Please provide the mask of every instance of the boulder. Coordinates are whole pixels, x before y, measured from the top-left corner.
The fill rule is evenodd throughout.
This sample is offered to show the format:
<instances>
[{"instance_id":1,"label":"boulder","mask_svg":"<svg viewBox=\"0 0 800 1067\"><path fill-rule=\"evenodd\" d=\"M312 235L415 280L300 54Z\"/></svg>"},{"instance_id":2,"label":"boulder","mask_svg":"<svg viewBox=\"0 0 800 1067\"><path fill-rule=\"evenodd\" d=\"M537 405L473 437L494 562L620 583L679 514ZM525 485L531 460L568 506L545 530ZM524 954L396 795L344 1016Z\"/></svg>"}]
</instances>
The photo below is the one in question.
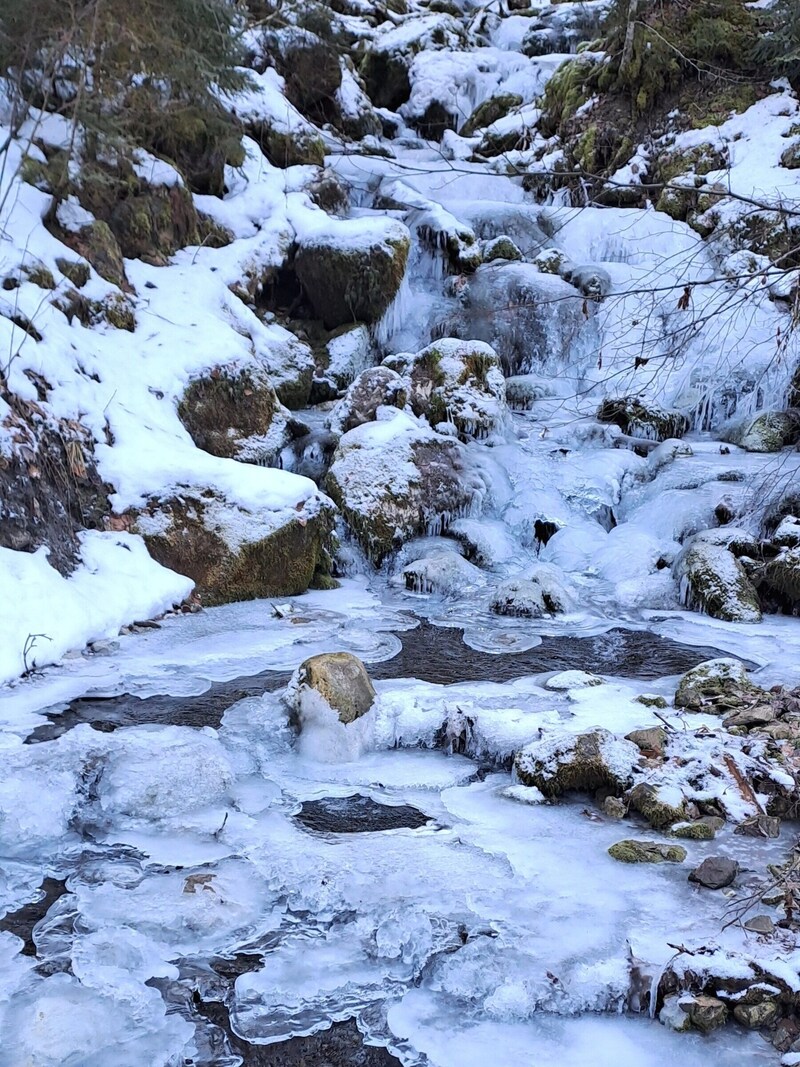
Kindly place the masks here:
<instances>
[{"instance_id":1,"label":"boulder","mask_svg":"<svg viewBox=\"0 0 800 1067\"><path fill-rule=\"evenodd\" d=\"M745 921L743 925L746 930L765 936L771 935L775 931L775 926L771 917L767 915L757 915Z\"/></svg>"},{"instance_id":2,"label":"boulder","mask_svg":"<svg viewBox=\"0 0 800 1067\"><path fill-rule=\"evenodd\" d=\"M736 835L775 839L780 836L781 821L779 817L762 814L747 817L733 830Z\"/></svg>"},{"instance_id":3,"label":"boulder","mask_svg":"<svg viewBox=\"0 0 800 1067\"><path fill-rule=\"evenodd\" d=\"M384 360L384 365L395 371L402 377L407 390L408 402L416 415L425 417L433 427L444 421L453 423L462 439L485 438L500 428L507 416L505 397L505 382L497 355L489 345L478 341L468 342L446 337L414 354L393 355Z\"/></svg>"},{"instance_id":4,"label":"boulder","mask_svg":"<svg viewBox=\"0 0 800 1067\"><path fill-rule=\"evenodd\" d=\"M698 534L680 554L673 565L673 572L680 585L681 598L688 607L705 612L715 618L733 622L760 622L762 617L758 595L754 586L741 562L726 548Z\"/></svg>"},{"instance_id":5,"label":"boulder","mask_svg":"<svg viewBox=\"0 0 800 1067\"><path fill-rule=\"evenodd\" d=\"M123 255L116 237L106 222L98 220L83 226L75 232L58 231L58 236L67 245L86 260L102 278L122 289L130 290L125 271Z\"/></svg>"},{"instance_id":6,"label":"boulder","mask_svg":"<svg viewBox=\"0 0 800 1067\"><path fill-rule=\"evenodd\" d=\"M679 412L665 409L646 403L635 397L626 397L603 400L597 411L597 421L615 424L627 435L663 442L668 439L681 438L689 428L688 419Z\"/></svg>"},{"instance_id":7,"label":"boulder","mask_svg":"<svg viewBox=\"0 0 800 1067\"><path fill-rule=\"evenodd\" d=\"M349 387L346 394L333 409L329 417L330 428L335 433L344 434L361 425L374 421L379 407L390 407L401 409L405 407L407 399L406 385L399 375L388 367L380 366L364 370Z\"/></svg>"},{"instance_id":8,"label":"boulder","mask_svg":"<svg viewBox=\"0 0 800 1067\"><path fill-rule=\"evenodd\" d=\"M370 35L369 42L360 70L369 97L375 106L395 111L409 99L411 92L410 68L414 58L419 52L429 53L437 49L455 49L463 40L463 30L460 22L451 15L443 12L410 17L388 32Z\"/></svg>"},{"instance_id":9,"label":"boulder","mask_svg":"<svg viewBox=\"0 0 800 1067\"><path fill-rule=\"evenodd\" d=\"M656 786L646 783L638 783L627 796L629 806L643 816L654 829L663 830L675 823L684 820L686 815L684 798L680 791L674 787L664 786Z\"/></svg>"},{"instance_id":10,"label":"boulder","mask_svg":"<svg viewBox=\"0 0 800 1067\"><path fill-rule=\"evenodd\" d=\"M723 439L740 447L749 452L768 453L780 451L783 447L796 443L800 437L800 412L791 411L768 411L736 422L726 428Z\"/></svg>"},{"instance_id":11,"label":"boulder","mask_svg":"<svg viewBox=\"0 0 800 1067\"><path fill-rule=\"evenodd\" d=\"M304 661L298 669L289 688L288 697L294 710L300 710L305 692L311 690L319 694L336 713L340 722L346 725L366 714L374 704L376 693L364 663L354 655L346 652L318 654Z\"/></svg>"},{"instance_id":12,"label":"boulder","mask_svg":"<svg viewBox=\"0 0 800 1067\"><path fill-rule=\"evenodd\" d=\"M513 579L501 583L496 589L490 601L490 610L498 615L540 618L547 614L556 614L568 612L575 606L575 600L568 588L563 574L559 568L552 564L541 563L536 566L529 578Z\"/></svg>"},{"instance_id":13,"label":"boulder","mask_svg":"<svg viewBox=\"0 0 800 1067\"><path fill-rule=\"evenodd\" d=\"M461 128L459 136L466 137L473 136L476 132L489 126L523 104L523 98L516 93L501 93L488 98L476 107Z\"/></svg>"},{"instance_id":14,"label":"boulder","mask_svg":"<svg viewBox=\"0 0 800 1067\"><path fill-rule=\"evenodd\" d=\"M488 263L500 260L512 262L523 260L522 253L514 241L506 235L500 235L494 238L482 242L481 246L483 263Z\"/></svg>"},{"instance_id":15,"label":"boulder","mask_svg":"<svg viewBox=\"0 0 800 1067\"><path fill-rule=\"evenodd\" d=\"M797 614L800 607L800 547L785 547L780 550L776 556L767 562L758 575L762 596L768 596L773 605L788 613Z\"/></svg>"},{"instance_id":16,"label":"boulder","mask_svg":"<svg viewBox=\"0 0 800 1067\"><path fill-rule=\"evenodd\" d=\"M686 859L687 852L682 846L632 839L625 839L610 846L607 853L615 860L626 863L660 863L664 862L681 863Z\"/></svg>"},{"instance_id":17,"label":"boulder","mask_svg":"<svg viewBox=\"0 0 800 1067\"><path fill-rule=\"evenodd\" d=\"M516 753L514 760L515 773L523 785L536 787L547 797L556 797L565 792L593 792L601 788L619 796L630 784L634 770L638 766L641 756L638 748L631 742L617 738L607 730L598 729L582 735L556 734L534 741Z\"/></svg>"},{"instance_id":18,"label":"boulder","mask_svg":"<svg viewBox=\"0 0 800 1067\"><path fill-rule=\"evenodd\" d=\"M733 1013L735 1020L747 1029L755 1030L769 1028L775 1023L781 1014L779 1004L773 1000L764 1000L757 1004L736 1004L733 1009ZM749 928L747 922L744 927Z\"/></svg>"},{"instance_id":19,"label":"boulder","mask_svg":"<svg viewBox=\"0 0 800 1067\"><path fill-rule=\"evenodd\" d=\"M670 832L672 836L682 839L696 840L701 841L712 840L716 835L716 830L712 822L706 819L701 819L693 822L681 822L672 826Z\"/></svg>"},{"instance_id":20,"label":"boulder","mask_svg":"<svg viewBox=\"0 0 800 1067\"><path fill-rule=\"evenodd\" d=\"M374 323L382 316L396 295L403 280L410 246L410 234L404 225L390 218L370 218L342 220L329 219L327 227L300 237L294 263L296 274L315 313L329 329L355 322Z\"/></svg>"},{"instance_id":21,"label":"boulder","mask_svg":"<svg viewBox=\"0 0 800 1067\"><path fill-rule=\"evenodd\" d=\"M675 706L690 711L701 711L713 714L724 714L731 710L749 706L756 702L769 699L769 694L749 681L746 669L740 660L728 658L705 661L687 672L680 681L675 698Z\"/></svg>"},{"instance_id":22,"label":"boulder","mask_svg":"<svg viewBox=\"0 0 800 1067\"><path fill-rule=\"evenodd\" d=\"M377 421L356 427L342 437L326 480L327 491L341 510L345 520L372 560L378 563L414 536L443 531L455 517L469 513L481 505L488 488L481 474L470 466L465 448L457 441L434 432L403 412L380 407Z\"/></svg>"},{"instance_id":23,"label":"boulder","mask_svg":"<svg viewBox=\"0 0 800 1067\"><path fill-rule=\"evenodd\" d=\"M484 584L486 578L480 570L454 551L441 551L425 558L414 561L405 566L400 574L406 589L421 594L436 593L450 595L462 593L469 588Z\"/></svg>"},{"instance_id":24,"label":"boulder","mask_svg":"<svg viewBox=\"0 0 800 1067\"><path fill-rule=\"evenodd\" d=\"M557 673L549 678L545 683L545 688L556 691L567 691L598 686L604 684L603 679L586 671L575 669ZM634 739L628 737L629 741Z\"/></svg>"},{"instance_id":25,"label":"boulder","mask_svg":"<svg viewBox=\"0 0 800 1067\"><path fill-rule=\"evenodd\" d=\"M300 501L292 512L262 508L249 509L207 490L188 493L165 500L154 500L133 519L132 529L143 536L152 557L159 563L192 579L204 604L211 605L266 597L299 595L311 586L329 587L329 550L333 524L333 510L322 496L314 496Z\"/></svg>"},{"instance_id":26,"label":"boulder","mask_svg":"<svg viewBox=\"0 0 800 1067\"><path fill-rule=\"evenodd\" d=\"M216 456L269 464L291 438L288 414L279 402L272 384L264 375L250 370L230 367L216 369L209 374L190 382L178 406L179 417L198 447Z\"/></svg>"},{"instance_id":27,"label":"boulder","mask_svg":"<svg viewBox=\"0 0 800 1067\"><path fill-rule=\"evenodd\" d=\"M688 877L689 881L696 883L706 888L715 890L725 888L733 883L739 871L739 867L737 862L726 857L718 856L712 856L704 859L700 865L691 872Z\"/></svg>"}]
</instances>

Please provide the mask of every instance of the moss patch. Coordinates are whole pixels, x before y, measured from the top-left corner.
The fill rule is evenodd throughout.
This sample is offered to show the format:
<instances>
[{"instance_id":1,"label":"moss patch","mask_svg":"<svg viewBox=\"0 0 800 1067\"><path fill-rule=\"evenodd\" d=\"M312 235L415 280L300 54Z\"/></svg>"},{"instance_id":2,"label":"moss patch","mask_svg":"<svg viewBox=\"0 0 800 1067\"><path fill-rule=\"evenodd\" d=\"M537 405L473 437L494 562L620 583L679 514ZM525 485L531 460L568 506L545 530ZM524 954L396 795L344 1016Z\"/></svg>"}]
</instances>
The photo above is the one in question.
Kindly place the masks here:
<instances>
[{"instance_id":1,"label":"moss patch","mask_svg":"<svg viewBox=\"0 0 800 1067\"><path fill-rule=\"evenodd\" d=\"M247 371L234 374L224 370L219 370L207 377L193 381L187 389L178 407L178 415L197 446L214 455L226 458L235 456L242 438L266 434L272 422L278 403L275 392L269 383L257 383Z\"/></svg>"}]
</instances>

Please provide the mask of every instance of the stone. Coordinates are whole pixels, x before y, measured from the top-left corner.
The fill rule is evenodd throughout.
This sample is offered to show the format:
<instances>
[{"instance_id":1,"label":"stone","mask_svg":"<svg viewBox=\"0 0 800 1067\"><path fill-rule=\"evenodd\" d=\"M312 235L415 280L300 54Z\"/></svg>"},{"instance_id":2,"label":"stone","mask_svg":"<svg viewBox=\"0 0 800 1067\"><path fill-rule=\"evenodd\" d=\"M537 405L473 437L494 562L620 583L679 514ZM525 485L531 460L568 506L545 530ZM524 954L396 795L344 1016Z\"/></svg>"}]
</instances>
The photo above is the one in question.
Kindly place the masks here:
<instances>
[{"instance_id":1,"label":"stone","mask_svg":"<svg viewBox=\"0 0 800 1067\"><path fill-rule=\"evenodd\" d=\"M297 673L297 681L300 688L312 689L319 693L332 708L337 712L340 722L346 725L366 714L373 705L377 695L365 666L362 661L349 652L319 654L306 660L300 666Z\"/></svg>"},{"instance_id":2,"label":"stone","mask_svg":"<svg viewBox=\"0 0 800 1067\"><path fill-rule=\"evenodd\" d=\"M738 710L723 720L723 724L727 730L736 727L743 727L747 730L765 726L773 722L776 717L775 711L770 706L764 704Z\"/></svg>"},{"instance_id":3,"label":"stone","mask_svg":"<svg viewBox=\"0 0 800 1067\"><path fill-rule=\"evenodd\" d=\"M671 831L672 836L683 839L696 840L712 840L716 834L714 827L704 820L698 820L690 822L682 822L672 826Z\"/></svg>"},{"instance_id":4,"label":"stone","mask_svg":"<svg viewBox=\"0 0 800 1067\"><path fill-rule=\"evenodd\" d=\"M767 411L729 426L722 438L750 452L769 453L780 451L783 447L796 443L800 434L800 414L795 411Z\"/></svg>"},{"instance_id":5,"label":"stone","mask_svg":"<svg viewBox=\"0 0 800 1067\"><path fill-rule=\"evenodd\" d=\"M375 420L378 408L382 406L404 408L407 400L406 386L398 373L386 366L378 366L363 371L349 386L345 395L332 410L329 417L329 425L333 432L343 434L356 427Z\"/></svg>"},{"instance_id":6,"label":"stone","mask_svg":"<svg viewBox=\"0 0 800 1067\"><path fill-rule=\"evenodd\" d=\"M769 838L779 838L781 822L779 817L760 814L746 819L734 829L734 834L745 836Z\"/></svg>"},{"instance_id":7,"label":"stone","mask_svg":"<svg viewBox=\"0 0 800 1067\"><path fill-rule=\"evenodd\" d=\"M464 341L445 337L414 354L406 353L387 357L383 364L401 375L408 397L408 402L415 415L425 417L433 427L444 421L453 424L462 440L486 438L502 427L507 418L505 383L498 356L491 346L479 341Z\"/></svg>"},{"instance_id":8,"label":"stone","mask_svg":"<svg viewBox=\"0 0 800 1067\"><path fill-rule=\"evenodd\" d=\"M636 702L641 704L646 707L656 708L662 711L668 707L668 702L663 696L656 694L641 694L635 698Z\"/></svg>"},{"instance_id":9,"label":"stone","mask_svg":"<svg viewBox=\"0 0 800 1067\"><path fill-rule=\"evenodd\" d=\"M749 1029L755 1030L768 1027L778 1020L780 1009L778 1003L772 1000L765 1000L757 1004L736 1004L733 1009L733 1015L737 1022Z\"/></svg>"},{"instance_id":10,"label":"stone","mask_svg":"<svg viewBox=\"0 0 800 1067\"><path fill-rule=\"evenodd\" d=\"M403 280L410 246L410 233L403 224L390 218L329 220L328 225L318 232L304 236L299 242L294 263L295 272L317 317L330 329L349 323L362 322L370 324L380 319L397 293Z\"/></svg>"},{"instance_id":11,"label":"stone","mask_svg":"<svg viewBox=\"0 0 800 1067\"><path fill-rule=\"evenodd\" d=\"M471 586L480 586L486 581L483 572L454 551L444 550L412 562L402 568L401 577L406 589L421 594L437 593L449 595L462 593Z\"/></svg>"},{"instance_id":12,"label":"stone","mask_svg":"<svg viewBox=\"0 0 800 1067\"><path fill-rule=\"evenodd\" d=\"M638 783L630 792L627 799L630 807L644 817L654 829L666 829L674 823L684 820L686 815L683 796L679 790L668 786L657 786L646 783Z\"/></svg>"},{"instance_id":13,"label":"stone","mask_svg":"<svg viewBox=\"0 0 800 1067\"><path fill-rule=\"evenodd\" d=\"M483 262L488 263L500 260L515 262L523 259L521 251L511 238L505 235L500 235L494 238L484 241L482 245Z\"/></svg>"},{"instance_id":14,"label":"stone","mask_svg":"<svg viewBox=\"0 0 800 1067\"><path fill-rule=\"evenodd\" d=\"M688 1014L681 1005L681 995L674 994L665 997L659 1015L659 1021L670 1029L677 1032L686 1032L691 1030L691 1021Z\"/></svg>"},{"instance_id":15,"label":"stone","mask_svg":"<svg viewBox=\"0 0 800 1067\"><path fill-rule=\"evenodd\" d=\"M123 289L129 289L122 252L114 234L106 222L98 220L84 226L76 233L58 234L61 240L86 260L103 279Z\"/></svg>"},{"instance_id":16,"label":"stone","mask_svg":"<svg viewBox=\"0 0 800 1067\"><path fill-rule=\"evenodd\" d=\"M723 714L731 710L749 706L759 699L768 699L769 693L750 683L745 666L738 660L727 658L705 661L688 671L681 679L675 697L675 706L690 711L701 711L714 714Z\"/></svg>"},{"instance_id":17,"label":"stone","mask_svg":"<svg viewBox=\"0 0 800 1067\"><path fill-rule=\"evenodd\" d=\"M633 731L624 737L634 743L645 754L662 757L665 751L667 738L666 730L662 727L652 727Z\"/></svg>"},{"instance_id":18,"label":"stone","mask_svg":"<svg viewBox=\"0 0 800 1067\"><path fill-rule=\"evenodd\" d=\"M384 408L382 420L354 428L341 438L325 482L327 491L341 511L348 525L373 562L379 563L413 537L444 530L453 518L470 513L488 490L480 470L471 467L465 447L459 442L430 430L405 413Z\"/></svg>"},{"instance_id":19,"label":"stone","mask_svg":"<svg viewBox=\"0 0 800 1067\"><path fill-rule=\"evenodd\" d=\"M699 866L689 873L688 880L712 890L725 888L733 883L739 871L739 867L737 862L726 857L718 856L713 856L705 858Z\"/></svg>"},{"instance_id":20,"label":"stone","mask_svg":"<svg viewBox=\"0 0 800 1067\"><path fill-rule=\"evenodd\" d=\"M768 592L770 601L777 607L786 613L797 614L800 607L800 547L785 547L772 559L767 562L760 574L762 585L762 592Z\"/></svg>"},{"instance_id":21,"label":"stone","mask_svg":"<svg viewBox=\"0 0 800 1067\"><path fill-rule=\"evenodd\" d=\"M598 407L597 421L616 424L626 435L659 441L682 437L689 428L688 419L681 413L660 408L653 405L647 405L634 396L606 400Z\"/></svg>"},{"instance_id":22,"label":"stone","mask_svg":"<svg viewBox=\"0 0 800 1067\"><path fill-rule=\"evenodd\" d=\"M712 996L704 995L697 995L682 1000L681 1006L688 1015L693 1027L705 1033L709 1033L721 1027L728 1021L728 1007L720 1000Z\"/></svg>"},{"instance_id":23,"label":"stone","mask_svg":"<svg viewBox=\"0 0 800 1067\"><path fill-rule=\"evenodd\" d=\"M653 841L647 841L632 839L626 839L612 845L608 850L608 854L617 861L627 863L660 863L664 862L681 863L686 859L687 853L683 847L676 845L670 845Z\"/></svg>"},{"instance_id":24,"label":"stone","mask_svg":"<svg viewBox=\"0 0 800 1067\"><path fill-rule=\"evenodd\" d=\"M763 935L771 935L774 931L775 927L772 918L767 915L757 915L745 921L744 928L749 931Z\"/></svg>"},{"instance_id":25,"label":"stone","mask_svg":"<svg viewBox=\"0 0 800 1067\"><path fill-rule=\"evenodd\" d=\"M532 571L529 578L512 579L501 583L495 590L490 601L490 610L495 614L515 617L540 618L547 614L552 615L568 612L575 604L575 599L567 585L565 577L559 568L552 564L540 563Z\"/></svg>"},{"instance_id":26,"label":"stone","mask_svg":"<svg viewBox=\"0 0 800 1067\"><path fill-rule=\"evenodd\" d=\"M732 622L760 622L762 618L760 603L756 589L742 564L727 547L713 543L698 533L678 556L673 566L673 573L680 586L681 598L689 609L702 611L715 618Z\"/></svg>"},{"instance_id":27,"label":"stone","mask_svg":"<svg viewBox=\"0 0 800 1067\"><path fill-rule=\"evenodd\" d=\"M547 797L554 797L569 791L593 792L602 788L618 795L631 783L633 771L641 759L639 749L631 742L617 738L608 731L599 729L582 735L557 734L532 742L515 754L514 767L519 781L524 785L537 787Z\"/></svg>"},{"instance_id":28,"label":"stone","mask_svg":"<svg viewBox=\"0 0 800 1067\"><path fill-rule=\"evenodd\" d=\"M613 796L607 796L603 802L603 811L608 817L616 819L621 819L625 817L627 813L627 806L623 801Z\"/></svg>"},{"instance_id":29,"label":"stone","mask_svg":"<svg viewBox=\"0 0 800 1067\"><path fill-rule=\"evenodd\" d=\"M523 98L517 94L511 93L494 95L477 106L459 131L461 137L469 137L474 135L477 131L489 126L523 104Z\"/></svg>"},{"instance_id":30,"label":"stone","mask_svg":"<svg viewBox=\"0 0 800 1067\"><path fill-rule=\"evenodd\" d=\"M249 509L218 495L198 489L167 500L154 500L133 518L132 531L142 535L153 558L164 566L192 578L205 606L266 597L299 595L311 586L329 586L330 554L334 512L327 499L317 494L303 502L290 513L278 513L266 508Z\"/></svg>"}]
</instances>

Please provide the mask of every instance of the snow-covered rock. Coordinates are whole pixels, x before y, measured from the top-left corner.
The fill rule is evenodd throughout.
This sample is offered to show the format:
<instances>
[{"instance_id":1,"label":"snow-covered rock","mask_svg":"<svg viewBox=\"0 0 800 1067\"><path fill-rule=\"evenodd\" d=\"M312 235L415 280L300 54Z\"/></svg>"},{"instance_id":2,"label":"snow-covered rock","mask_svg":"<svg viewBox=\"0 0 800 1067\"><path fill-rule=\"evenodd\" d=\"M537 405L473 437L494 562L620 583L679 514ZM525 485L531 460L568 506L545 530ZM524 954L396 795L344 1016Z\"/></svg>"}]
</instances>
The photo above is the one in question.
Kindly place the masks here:
<instances>
[{"instance_id":1,"label":"snow-covered rock","mask_svg":"<svg viewBox=\"0 0 800 1067\"><path fill-rule=\"evenodd\" d=\"M705 538L700 534L693 539L675 561L674 574L680 586L681 598L687 606L701 610L716 618L734 622L760 622L762 616L757 592L740 561L725 547L716 543L714 538Z\"/></svg>"},{"instance_id":2,"label":"snow-covered rock","mask_svg":"<svg viewBox=\"0 0 800 1067\"><path fill-rule=\"evenodd\" d=\"M547 797L554 797L570 791L593 792L599 789L606 789L618 795L631 784L634 773L641 761L641 753L636 745L626 740L617 738L607 730L598 729L582 735L556 733L529 744L516 754L514 764L516 774L522 785L535 786Z\"/></svg>"}]
</instances>

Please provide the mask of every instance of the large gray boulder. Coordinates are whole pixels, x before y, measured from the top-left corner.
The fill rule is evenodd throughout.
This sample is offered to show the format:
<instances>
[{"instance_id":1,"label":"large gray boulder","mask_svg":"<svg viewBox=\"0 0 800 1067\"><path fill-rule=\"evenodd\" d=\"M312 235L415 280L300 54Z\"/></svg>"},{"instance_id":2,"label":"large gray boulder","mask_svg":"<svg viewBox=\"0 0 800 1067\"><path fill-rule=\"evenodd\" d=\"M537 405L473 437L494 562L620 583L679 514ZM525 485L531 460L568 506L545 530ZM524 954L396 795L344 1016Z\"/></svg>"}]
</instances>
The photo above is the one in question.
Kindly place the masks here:
<instances>
[{"instance_id":1,"label":"large gray boulder","mask_svg":"<svg viewBox=\"0 0 800 1067\"><path fill-rule=\"evenodd\" d=\"M629 741L617 738L607 730L598 729L582 735L558 734L535 741L526 746L515 755L514 766L518 779L523 785L536 787L547 797L555 797L570 791L587 792L604 789L619 795L631 784L635 768L640 764L641 754L637 746Z\"/></svg>"},{"instance_id":2,"label":"large gray boulder","mask_svg":"<svg viewBox=\"0 0 800 1067\"><path fill-rule=\"evenodd\" d=\"M303 703L309 691L316 693L335 711L341 723L347 725L362 717L371 709L376 698L376 693L366 668L361 660L347 652L321 654L305 660L297 670L287 691L287 698L293 711L302 714Z\"/></svg>"}]
</instances>

